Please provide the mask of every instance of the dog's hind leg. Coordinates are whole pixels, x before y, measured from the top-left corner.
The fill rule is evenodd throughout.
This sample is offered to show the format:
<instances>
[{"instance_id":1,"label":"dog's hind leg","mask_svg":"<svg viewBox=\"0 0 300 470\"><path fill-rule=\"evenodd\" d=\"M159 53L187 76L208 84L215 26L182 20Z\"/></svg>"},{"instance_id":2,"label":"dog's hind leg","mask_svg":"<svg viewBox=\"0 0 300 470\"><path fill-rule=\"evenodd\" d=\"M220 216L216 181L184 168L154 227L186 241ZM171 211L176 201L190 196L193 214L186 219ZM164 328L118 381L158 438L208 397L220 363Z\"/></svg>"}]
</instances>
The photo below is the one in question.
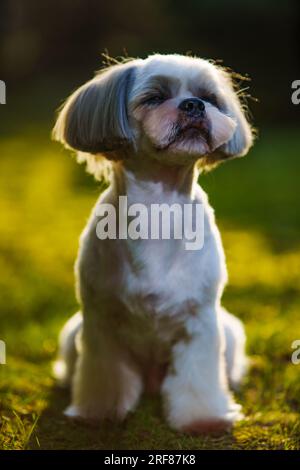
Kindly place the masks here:
<instances>
[{"instance_id":1,"label":"dog's hind leg","mask_svg":"<svg viewBox=\"0 0 300 470\"><path fill-rule=\"evenodd\" d=\"M82 317L81 312L78 312L68 320L61 331L59 338L59 350L57 359L54 364L53 369L54 375L57 380L59 386L64 387L70 386L73 375L78 354L79 340L80 333L82 326Z\"/></svg>"},{"instance_id":2,"label":"dog's hind leg","mask_svg":"<svg viewBox=\"0 0 300 470\"><path fill-rule=\"evenodd\" d=\"M245 350L246 337L243 323L236 317L228 312L223 307L220 310L221 321L224 327L226 347L225 352L226 368L230 386L234 389L238 389L239 386L248 368L249 361L246 355Z\"/></svg>"}]
</instances>

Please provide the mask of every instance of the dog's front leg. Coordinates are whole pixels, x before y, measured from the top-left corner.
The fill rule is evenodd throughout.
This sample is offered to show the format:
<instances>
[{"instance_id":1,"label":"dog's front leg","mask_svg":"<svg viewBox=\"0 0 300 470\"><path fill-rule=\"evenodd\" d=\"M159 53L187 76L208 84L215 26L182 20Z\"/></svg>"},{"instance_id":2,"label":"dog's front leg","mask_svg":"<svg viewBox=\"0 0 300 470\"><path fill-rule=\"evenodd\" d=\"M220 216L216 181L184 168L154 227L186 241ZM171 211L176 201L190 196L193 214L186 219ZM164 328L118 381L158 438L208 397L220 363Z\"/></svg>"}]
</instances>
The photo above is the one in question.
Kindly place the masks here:
<instances>
[{"instance_id":1,"label":"dog's front leg","mask_svg":"<svg viewBox=\"0 0 300 470\"><path fill-rule=\"evenodd\" d=\"M228 388L224 355L224 340L223 333L217 313L217 309L213 306L201 309L197 316L190 317L186 323L186 337L174 345L172 351L172 362L162 386L162 392L164 396L168 421L172 428L192 433L211 432L228 429L234 421L241 419L240 405L236 404Z\"/></svg>"},{"instance_id":2,"label":"dog's front leg","mask_svg":"<svg viewBox=\"0 0 300 470\"><path fill-rule=\"evenodd\" d=\"M84 318L82 340L72 384L72 403L65 412L66 416L92 421L100 421L107 418L119 420L124 418L128 412L134 408L140 395L142 387L142 381L137 371L126 359L120 345L116 342L113 331L109 330L102 322L98 322L99 314L93 315L89 312L89 316Z\"/></svg>"}]
</instances>

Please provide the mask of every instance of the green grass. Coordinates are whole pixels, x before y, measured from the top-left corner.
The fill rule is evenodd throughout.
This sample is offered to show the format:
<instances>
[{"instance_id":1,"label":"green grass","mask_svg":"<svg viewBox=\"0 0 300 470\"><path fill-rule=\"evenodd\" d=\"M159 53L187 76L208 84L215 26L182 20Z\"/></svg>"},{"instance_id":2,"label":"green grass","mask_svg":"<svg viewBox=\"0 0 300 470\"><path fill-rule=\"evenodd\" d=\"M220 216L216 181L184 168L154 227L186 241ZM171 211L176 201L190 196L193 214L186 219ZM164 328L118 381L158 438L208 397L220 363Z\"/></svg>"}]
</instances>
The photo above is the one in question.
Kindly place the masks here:
<instances>
[{"instance_id":1,"label":"green grass","mask_svg":"<svg viewBox=\"0 0 300 470\"><path fill-rule=\"evenodd\" d=\"M0 365L0 449L7 449L233 449L300 449L300 367L291 363L291 341L300 338L300 300L299 293L300 251L299 234L300 224L299 195L300 147L297 130L282 131L274 130L262 135L255 148L247 158L226 164L200 180L208 192L222 232L229 270L229 283L224 296L224 305L245 321L248 339L248 351L252 359L252 368L236 398L243 404L246 417L232 432L216 437L191 437L171 431L163 421L160 399L144 398L135 413L123 424L105 423L98 429L67 421L61 414L69 399L68 394L56 389L51 374L51 363L55 356L58 332L63 323L77 309L73 289L73 266L79 236L99 191L96 183L59 147L51 143L44 130L32 126L0 140L0 206L1 222L0 245L0 338L7 344L7 365Z\"/></svg>"}]
</instances>

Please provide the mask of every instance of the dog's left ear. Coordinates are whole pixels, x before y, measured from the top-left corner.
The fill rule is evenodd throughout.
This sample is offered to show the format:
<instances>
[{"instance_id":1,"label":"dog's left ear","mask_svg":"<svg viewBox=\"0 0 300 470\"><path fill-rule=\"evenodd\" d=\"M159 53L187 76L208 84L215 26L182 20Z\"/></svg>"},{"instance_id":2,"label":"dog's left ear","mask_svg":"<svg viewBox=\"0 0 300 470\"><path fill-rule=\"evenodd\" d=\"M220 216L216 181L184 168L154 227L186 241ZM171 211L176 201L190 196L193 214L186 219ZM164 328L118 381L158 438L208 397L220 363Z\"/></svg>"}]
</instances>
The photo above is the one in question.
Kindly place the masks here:
<instances>
[{"instance_id":1,"label":"dog's left ear","mask_svg":"<svg viewBox=\"0 0 300 470\"><path fill-rule=\"evenodd\" d=\"M131 62L115 65L101 72L93 79L85 84L77 90L67 99L60 112L53 131L54 139L64 144L66 147L91 154L108 153L131 145L133 138L128 121L127 110L128 91L132 81L135 66Z\"/></svg>"},{"instance_id":2,"label":"dog's left ear","mask_svg":"<svg viewBox=\"0 0 300 470\"><path fill-rule=\"evenodd\" d=\"M233 135L229 141L221 146L218 150L224 154L224 158L236 157L245 155L253 143L254 138L253 131L245 115L245 111L234 89L231 78L224 71L223 77L224 89L224 93L227 106L226 114L227 114L234 119L237 125Z\"/></svg>"}]
</instances>

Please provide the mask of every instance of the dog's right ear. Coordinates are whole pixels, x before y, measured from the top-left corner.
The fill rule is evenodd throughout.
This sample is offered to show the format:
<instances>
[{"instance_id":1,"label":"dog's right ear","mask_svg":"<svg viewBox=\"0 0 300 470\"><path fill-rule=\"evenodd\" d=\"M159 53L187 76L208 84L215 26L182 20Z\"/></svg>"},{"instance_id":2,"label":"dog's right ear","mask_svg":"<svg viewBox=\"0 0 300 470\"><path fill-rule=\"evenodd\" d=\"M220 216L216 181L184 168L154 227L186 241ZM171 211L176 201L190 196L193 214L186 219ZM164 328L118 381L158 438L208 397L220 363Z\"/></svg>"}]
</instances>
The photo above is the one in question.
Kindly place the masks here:
<instances>
[{"instance_id":1,"label":"dog's right ear","mask_svg":"<svg viewBox=\"0 0 300 470\"><path fill-rule=\"evenodd\" d=\"M99 73L96 77L79 88L67 99L60 111L53 132L53 138L68 147L83 152L94 154L116 151L120 148L130 146L133 140L132 133L128 122L127 107L128 92L134 77L134 64L128 61L128 63L115 65Z\"/></svg>"}]
</instances>

